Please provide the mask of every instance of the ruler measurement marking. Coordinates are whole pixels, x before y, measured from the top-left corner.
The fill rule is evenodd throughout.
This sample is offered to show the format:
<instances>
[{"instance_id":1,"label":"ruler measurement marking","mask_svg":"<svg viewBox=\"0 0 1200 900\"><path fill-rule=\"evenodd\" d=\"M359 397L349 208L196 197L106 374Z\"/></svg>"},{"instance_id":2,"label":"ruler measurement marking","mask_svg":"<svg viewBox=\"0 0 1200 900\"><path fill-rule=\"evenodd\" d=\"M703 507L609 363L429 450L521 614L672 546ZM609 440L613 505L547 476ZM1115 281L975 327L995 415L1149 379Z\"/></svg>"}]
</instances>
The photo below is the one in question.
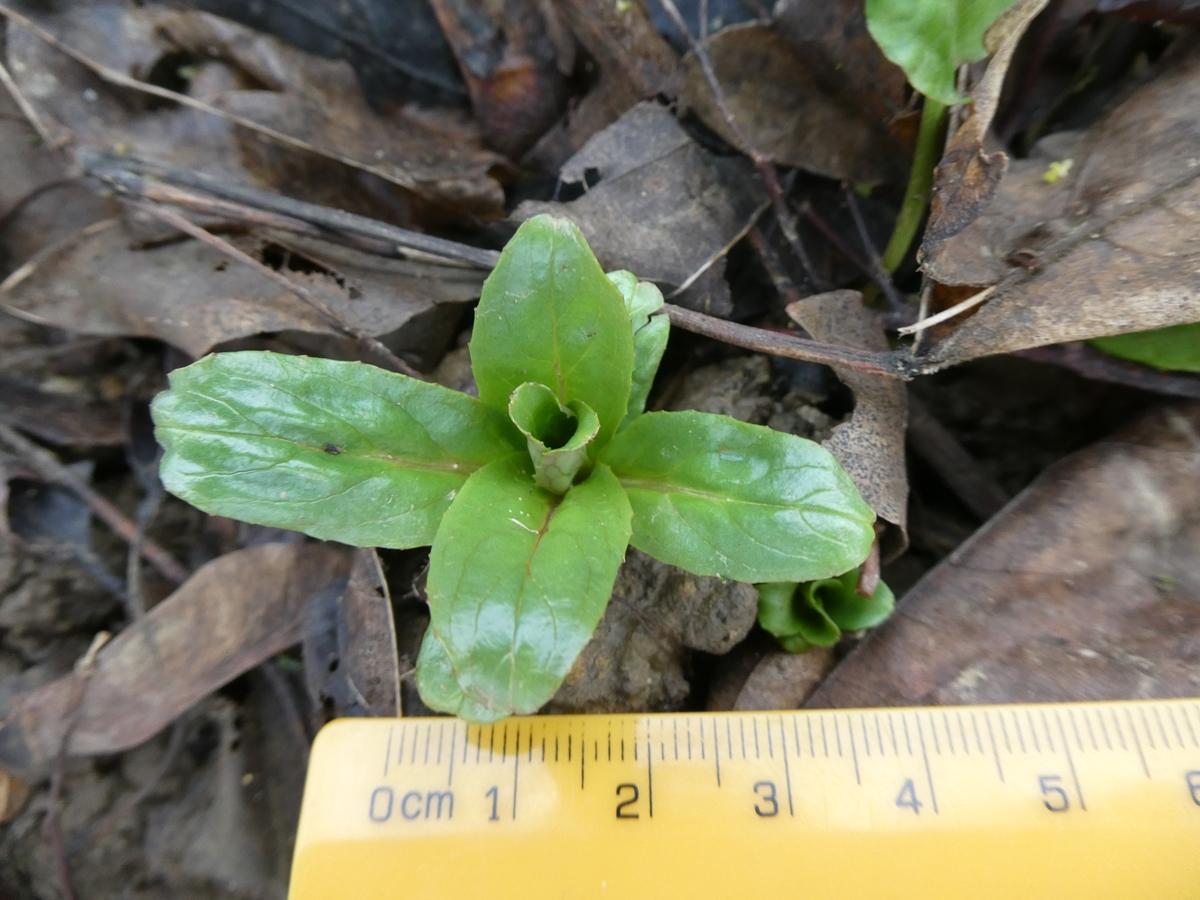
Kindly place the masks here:
<instances>
[{"instance_id":1,"label":"ruler measurement marking","mask_svg":"<svg viewBox=\"0 0 1200 900\"><path fill-rule=\"evenodd\" d=\"M593 754L594 762L598 762L599 756L599 743L598 739L593 739Z\"/></svg>"},{"instance_id":2,"label":"ruler measurement marking","mask_svg":"<svg viewBox=\"0 0 1200 900\"><path fill-rule=\"evenodd\" d=\"M1099 749L1099 745L1096 738L1094 729L1090 718L1085 711L1083 716L1085 728L1088 734L1089 740L1093 750L1098 751Z\"/></svg>"},{"instance_id":3,"label":"ruler measurement marking","mask_svg":"<svg viewBox=\"0 0 1200 900\"><path fill-rule=\"evenodd\" d=\"M607 741L607 761L612 762L612 751L613 747L612 742L611 719L608 726Z\"/></svg>"},{"instance_id":4,"label":"ruler measurement marking","mask_svg":"<svg viewBox=\"0 0 1200 900\"><path fill-rule=\"evenodd\" d=\"M769 759L774 759L773 741L768 721L764 722L764 727L767 737L768 755ZM757 745L757 720L755 726L756 742Z\"/></svg>"},{"instance_id":5,"label":"ruler measurement marking","mask_svg":"<svg viewBox=\"0 0 1200 900\"><path fill-rule=\"evenodd\" d=\"M873 717L875 722L877 742L878 744L881 757L886 755L882 730L882 723L879 715L874 715Z\"/></svg>"},{"instance_id":6,"label":"ruler measurement marking","mask_svg":"<svg viewBox=\"0 0 1200 900\"><path fill-rule=\"evenodd\" d=\"M1200 747L1200 743L1197 739L1197 734L1192 724L1186 708L1180 708L1179 711L1188 732L1193 747Z\"/></svg>"},{"instance_id":7,"label":"ruler measurement marking","mask_svg":"<svg viewBox=\"0 0 1200 900\"><path fill-rule=\"evenodd\" d=\"M741 751L743 760L747 758L747 751L745 731L745 721L744 718L739 719L739 725L741 745Z\"/></svg>"},{"instance_id":8,"label":"ruler measurement marking","mask_svg":"<svg viewBox=\"0 0 1200 900\"><path fill-rule=\"evenodd\" d=\"M1070 748L1069 743L1064 730L1061 717L1057 709L1054 709L1054 715L1063 744L1065 753L1072 779L1074 783L1081 809L1084 811L1088 810L1086 804Z\"/></svg>"},{"instance_id":9,"label":"ruler measurement marking","mask_svg":"<svg viewBox=\"0 0 1200 900\"><path fill-rule=\"evenodd\" d=\"M519 792L520 750L520 724L517 725L516 746L514 752L514 760L511 815L512 820L515 821L517 817L517 808ZM531 725L530 743L532 746L532 727Z\"/></svg>"},{"instance_id":10,"label":"ruler measurement marking","mask_svg":"<svg viewBox=\"0 0 1200 900\"><path fill-rule=\"evenodd\" d=\"M1044 733L1051 753L1057 753L1057 749L1053 735L1051 732L1044 708L1039 708L1039 717L1042 723Z\"/></svg>"},{"instance_id":11,"label":"ruler measurement marking","mask_svg":"<svg viewBox=\"0 0 1200 900\"><path fill-rule=\"evenodd\" d=\"M906 716L901 715L901 724L905 739L906 746L909 756L913 756L913 746L911 741L911 737Z\"/></svg>"},{"instance_id":12,"label":"ruler measurement marking","mask_svg":"<svg viewBox=\"0 0 1200 900\"><path fill-rule=\"evenodd\" d=\"M942 712L943 725L945 730L949 750L951 755L956 755L956 749L948 714L944 708Z\"/></svg>"},{"instance_id":13,"label":"ruler measurement marking","mask_svg":"<svg viewBox=\"0 0 1200 900\"><path fill-rule=\"evenodd\" d=\"M672 718L673 734L673 745L674 759L679 760L679 746L678 723L678 718Z\"/></svg>"},{"instance_id":14,"label":"ruler measurement marking","mask_svg":"<svg viewBox=\"0 0 1200 900\"><path fill-rule=\"evenodd\" d=\"M388 732L383 770L383 778L387 776L389 772L393 740L394 726L390 726Z\"/></svg>"},{"instance_id":15,"label":"ruler measurement marking","mask_svg":"<svg viewBox=\"0 0 1200 900\"><path fill-rule=\"evenodd\" d=\"M792 714L792 726L797 758L800 759L802 755L801 746L801 742L798 724L800 716L796 714Z\"/></svg>"},{"instance_id":16,"label":"ruler measurement marking","mask_svg":"<svg viewBox=\"0 0 1200 900\"><path fill-rule=\"evenodd\" d=\"M837 753L839 758L843 758L843 748L840 730L839 720L835 713L832 717L832 721L835 734Z\"/></svg>"},{"instance_id":17,"label":"ruler measurement marking","mask_svg":"<svg viewBox=\"0 0 1200 900\"><path fill-rule=\"evenodd\" d=\"M1170 749L1171 747L1170 740L1163 725L1159 710L1157 706L1151 706L1151 712L1158 726L1163 742L1165 748Z\"/></svg>"},{"instance_id":18,"label":"ruler measurement marking","mask_svg":"<svg viewBox=\"0 0 1200 900\"><path fill-rule=\"evenodd\" d=\"M988 733L989 740L999 779L1002 783L1006 783L1006 779L1004 773L997 745L995 741L991 718L985 710L984 718Z\"/></svg>"},{"instance_id":19,"label":"ruler measurement marking","mask_svg":"<svg viewBox=\"0 0 1200 900\"><path fill-rule=\"evenodd\" d=\"M496 730L496 726L492 725L489 729L489 748L488 763L491 764L494 760L494 749Z\"/></svg>"},{"instance_id":20,"label":"ruler measurement marking","mask_svg":"<svg viewBox=\"0 0 1200 900\"><path fill-rule=\"evenodd\" d=\"M1157 746L1145 716L1144 709L1140 705L1137 709L1139 719L1145 731L1145 734L1150 751L1157 750Z\"/></svg>"},{"instance_id":21,"label":"ruler measurement marking","mask_svg":"<svg viewBox=\"0 0 1200 900\"><path fill-rule=\"evenodd\" d=\"M809 716L806 720L808 741L810 749L810 757L815 758L816 756L814 744L814 737L812 724L813 718Z\"/></svg>"},{"instance_id":22,"label":"ruler measurement marking","mask_svg":"<svg viewBox=\"0 0 1200 900\"><path fill-rule=\"evenodd\" d=\"M1141 765L1146 778L1151 778L1150 773L1145 755L1128 707L1127 706L1124 710L1127 723L1136 748Z\"/></svg>"},{"instance_id":23,"label":"ruler measurement marking","mask_svg":"<svg viewBox=\"0 0 1200 900\"><path fill-rule=\"evenodd\" d=\"M568 762L572 761L573 755L573 734L568 734L567 739L567 760Z\"/></svg>"},{"instance_id":24,"label":"ruler measurement marking","mask_svg":"<svg viewBox=\"0 0 1200 900\"><path fill-rule=\"evenodd\" d=\"M825 758L829 758L829 748L825 716L822 714L819 719L823 754Z\"/></svg>"},{"instance_id":25,"label":"ruler measurement marking","mask_svg":"<svg viewBox=\"0 0 1200 900\"><path fill-rule=\"evenodd\" d=\"M404 725L400 725L400 731L399 744L397 752L396 763L398 766L403 765L404 748L404 744L406 737L407 729Z\"/></svg>"},{"instance_id":26,"label":"ruler measurement marking","mask_svg":"<svg viewBox=\"0 0 1200 900\"><path fill-rule=\"evenodd\" d=\"M1168 707L1166 713L1167 717L1171 724L1179 746L1182 750L1185 744L1182 732L1179 727L1178 722L1174 714L1173 708Z\"/></svg>"},{"instance_id":27,"label":"ruler measurement marking","mask_svg":"<svg viewBox=\"0 0 1200 900\"><path fill-rule=\"evenodd\" d=\"M583 735L581 732L580 751L580 790L583 791L585 787L586 761L586 743Z\"/></svg>"},{"instance_id":28,"label":"ruler measurement marking","mask_svg":"<svg viewBox=\"0 0 1200 900\"><path fill-rule=\"evenodd\" d=\"M1068 709L1068 720L1070 721L1077 746L1081 753L1086 752L1081 735L1078 727L1077 718L1074 714L1074 710Z\"/></svg>"},{"instance_id":29,"label":"ruler measurement marking","mask_svg":"<svg viewBox=\"0 0 1200 900\"><path fill-rule=\"evenodd\" d=\"M706 746L704 722L702 718L697 720L699 724L700 734L699 746L700 758L702 761L706 761ZM690 724L689 725L689 740L690 738ZM715 725L714 727L714 737L715 735ZM689 724L691 720L689 719Z\"/></svg>"},{"instance_id":30,"label":"ruler measurement marking","mask_svg":"<svg viewBox=\"0 0 1200 900\"><path fill-rule=\"evenodd\" d=\"M1041 743L1037 734L1037 728L1030 711L1027 707L1024 711L1034 748L1035 753L1041 755Z\"/></svg>"},{"instance_id":31,"label":"ruler measurement marking","mask_svg":"<svg viewBox=\"0 0 1200 900\"><path fill-rule=\"evenodd\" d=\"M795 815L790 768L787 751L786 734L781 716L778 720L781 742L781 750L784 764L785 780L788 802L789 816L794 817ZM768 735L769 733L769 722L768 724Z\"/></svg>"},{"instance_id":32,"label":"ruler measurement marking","mask_svg":"<svg viewBox=\"0 0 1200 900\"><path fill-rule=\"evenodd\" d=\"M935 815L940 815L940 813L932 771L930 761L926 749L926 744L921 721L921 713L915 713L915 719L923 761L933 809Z\"/></svg>"},{"instance_id":33,"label":"ruler measurement marking","mask_svg":"<svg viewBox=\"0 0 1200 900\"><path fill-rule=\"evenodd\" d=\"M439 723L439 737L437 747L437 754L435 762L436 766L441 764L443 750L445 729L445 722Z\"/></svg>"},{"instance_id":34,"label":"ruler measurement marking","mask_svg":"<svg viewBox=\"0 0 1200 900\"><path fill-rule=\"evenodd\" d=\"M419 730L414 727L413 734L413 739L410 760L410 765L415 765L416 762L417 750L419 742Z\"/></svg>"},{"instance_id":35,"label":"ruler measurement marking","mask_svg":"<svg viewBox=\"0 0 1200 900\"><path fill-rule=\"evenodd\" d=\"M869 737L866 725L866 716L859 716L859 722L864 745L864 750L867 758L871 758L871 753Z\"/></svg>"},{"instance_id":36,"label":"ruler measurement marking","mask_svg":"<svg viewBox=\"0 0 1200 900\"><path fill-rule=\"evenodd\" d=\"M1006 753L1012 756L1012 747L1004 719L1003 710L1000 710L998 717L1002 737Z\"/></svg>"},{"instance_id":37,"label":"ruler measurement marking","mask_svg":"<svg viewBox=\"0 0 1200 900\"><path fill-rule=\"evenodd\" d=\"M459 729L458 724L454 722L451 732L452 737L448 757L447 787L452 787L455 758L455 751L457 736Z\"/></svg>"},{"instance_id":38,"label":"ruler measurement marking","mask_svg":"<svg viewBox=\"0 0 1200 900\"><path fill-rule=\"evenodd\" d=\"M725 721L725 726L727 742L728 758L733 759L733 746L730 720L727 717Z\"/></svg>"},{"instance_id":39,"label":"ruler measurement marking","mask_svg":"<svg viewBox=\"0 0 1200 900\"><path fill-rule=\"evenodd\" d=\"M956 710L955 715L959 725L960 735L965 754L970 755L971 751L963 719L963 715L961 710Z\"/></svg>"},{"instance_id":40,"label":"ruler measurement marking","mask_svg":"<svg viewBox=\"0 0 1200 900\"><path fill-rule=\"evenodd\" d=\"M652 751L649 734L649 729L647 729L646 740L647 751L646 755L648 800L649 817L653 819L654 813L653 773L652 770Z\"/></svg>"},{"instance_id":41,"label":"ruler measurement marking","mask_svg":"<svg viewBox=\"0 0 1200 900\"><path fill-rule=\"evenodd\" d=\"M717 786L721 787L721 771L720 764L719 737L717 733L717 722L715 716L712 720L714 744L714 760ZM728 727L728 719L726 723Z\"/></svg>"},{"instance_id":42,"label":"ruler measurement marking","mask_svg":"<svg viewBox=\"0 0 1200 900\"><path fill-rule=\"evenodd\" d=\"M1028 751L1023 732L1021 727L1019 718L1013 710L1009 711L1017 738L1019 748L1022 755L1027 755Z\"/></svg>"},{"instance_id":43,"label":"ruler measurement marking","mask_svg":"<svg viewBox=\"0 0 1200 900\"><path fill-rule=\"evenodd\" d=\"M685 722L686 749L687 757L689 761L693 759L693 746L691 726L691 718L689 717Z\"/></svg>"},{"instance_id":44,"label":"ruler measurement marking","mask_svg":"<svg viewBox=\"0 0 1200 900\"><path fill-rule=\"evenodd\" d=\"M934 754L938 756L942 755L940 739L937 734L937 727L936 722L930 714L928 721L934 746Z\"/></svg>"},{"instance_id":45,"label":"ruler measurement marking","mask_svg":"<svg viewBox=\"0 0 1200 900\"><path fill-rule=\"evenodd\" d=\"M428 765L429 761L430 748L431 740L432 724L427 724L425 731L425 747L422 761L422 765Z\"/></svg>"},{"instance_id":46,"label":"ruler measurement marking","mask_svg":"<svg viewBox=\"0 0 1200 900\"><path fill-rule=\"evenodd\" d=\"M899 751L894 721L893 717L889 714L879 713L879 715L885 715L889 726L890 736L894 754L898 756L899 755Z\"/></svg>"},{"instance_id":47,"label":"ruler measurement marking","mask_svg":"<svg viewBox=\"0 0 1200 900\"><path fill-rule=\"evenodd\" d=\"M1106 747L1110 752L1114 749L1110 735L1104 721L1104 717L1101 710L1094 708L1093 712L1100 728L1102 738L1103 738Z\"/></svg>"},{"instance_id":48,"label":"ruler measurement marking","mask_svg":"<svg viewBox=\"0 0 1200 900\"><path fill-rule=\"evenodd\" d=\"M508 722L505 722L503 726L502 735L502 755L501 759L502 763L507 761L508 731Z\"/></svg>"},{"instance_id":49,"label":"ruler measurement marking","mask_svg":"<svg viewBox=\"0 0 1200 900\"><path fill-rule=\"evenodd\" d=\"M847 727L849 735L853 761L856 784L860 786L862 785L857 749L853 731L853 722L847 717Z\"/></svg>"}]
</instances>

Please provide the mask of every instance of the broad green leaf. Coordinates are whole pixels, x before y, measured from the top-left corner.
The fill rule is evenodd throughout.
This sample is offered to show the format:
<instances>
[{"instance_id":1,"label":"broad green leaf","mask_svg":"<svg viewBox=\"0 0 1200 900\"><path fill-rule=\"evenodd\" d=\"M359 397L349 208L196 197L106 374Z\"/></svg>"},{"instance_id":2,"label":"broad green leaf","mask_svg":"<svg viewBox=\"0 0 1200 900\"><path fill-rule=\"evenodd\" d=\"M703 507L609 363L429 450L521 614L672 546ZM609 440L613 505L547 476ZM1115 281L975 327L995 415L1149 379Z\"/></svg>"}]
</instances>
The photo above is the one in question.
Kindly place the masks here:
<instances>
[{"instance_id":1,"label":"broad green leaf","mask_svg":"<svg viewBox=\"0 0 1200 900\"><path fill-rule=\"evenodd\" d=\"M606 466L598 465L590 477L560 498L534 486L527 461L519 455L494 462L472 475L446 514L431 553L428 586L431 621L418 659L417 682L423 701L431 707L475 722L493 721L515 713L533 713L552 697L597 625L606 606L629 539L631 510L618 482Z\"/></svg>"},{"instance_id":2,"label":"broad green leaf","mask_svg":"<svg viewBox=\"0 0 1200 900\"><path fill-rule=\"evenodd\" d=\"M632 545L662 561L701 575L715 575L748 582L813 580L838 575L865 560L874 538L872 526L874 515L848 476L828 451L808 440L722 416L697 412L648 412L628 425L599 456L618 476L634 510Z\"/></svg>"},{"instance_id":3,"label":"broad green leaf","mask_svg":"<svg viewBox=\"0 0 1200 900\"><path fill-rule=\"evenodd\" d=\"M606 442L625 415L633 362L633 339L620 293L606 277L579 230L568 220L542 215L526 221L504 249L496 267L485 282L476 314L469 354L482 401L504 411L513 390L528 380L548 385L563 405L579 399L596 411L602 427L596 446Z\"/></svg>"},{"instance_id":4,"label":"broad green leaf","mask_svg":"<svg viewBox=\"0 0 1200 900\"><path fill-rule=\"evenodd\" d=\"M608 273L608 277L619 289L627 309L634 335L634 358L631 389L626 414L621 427L642 413L665 349L669 334L669 321L665 315L650 317L664 305L661 291L651 282L639 282L632 273L623 270Z\"/></svg>"},{"instance_id":5,"label":"broad green leaf","mask_svg":"<svg viewBox=\"0 0 1200 900\"><path fill-rule=\"evenodd\" d=\"M1016 0L866 0L866 16L868 29L886 57L902 69L913 87L927 96L949 105L966 102L967 98L960 95L955 88L955 71L959 65L983 59L987 54L983 41L986 30Z\"/></svg>"},{"instance_id":6,"label":"broad green leaf","mask_svg":"<svg viewBox=\"0 0 1200 900\"><path fill-rule=\"evenodd\" d=\"M798 585L793 583L770 583L758 585L759 599L758 622L765 630L777 637L788 652L801 652L815 646L833 646L845 631L856 631L875 626L889 617L894 608L894 597L891 590L881 580L870 598L857 594L858 569L854 569L836 578L823 579Z\"/></svg>"},{"instance_id":7,"label":"broad green leaf","mask_svg":"<svg viewBox=\"0 0 1200 900\"><path fill-rule=\"evenodd\" d=\"M573 401L569 409L562 406L549 388L540 384L529 382L518 387L511 396L509 406L510 419L526 438L530 458L534 468L534 480L537 485L556 494L564 494L572 485L577 475L588 461L588 448L599 432L599 421L594 411L583 401Z\"/></svg>"},{"instance_id":8,"label":"broad green leaf","mask_svg":"<svg viewBox=\"0 0 1200 900\"><path fill-rule=\"evenodd\" d=\"M1149 331L1130 333L1095 339L1091 342L1105 353L1165 370L1200 372L1200 323L1189 323Z\"/></svg>"},{"instance_id":9,"label":"broad green leaf","mask_svg":"<svg viewBox=\"0 0 1200 900\"><path fill-rule=\"evenodd\" d=\"M208 513L258 524L301 531L316 537L361 546L408 548L430 544L445 510L470 473L491 460L521 448L520 435L502 415L466 395L363 364L261 352L214 354L170 374L170 389L157 397L152 408L158 439L165 448L160 474L167 489Z\"/></svg>"}]
</instances>

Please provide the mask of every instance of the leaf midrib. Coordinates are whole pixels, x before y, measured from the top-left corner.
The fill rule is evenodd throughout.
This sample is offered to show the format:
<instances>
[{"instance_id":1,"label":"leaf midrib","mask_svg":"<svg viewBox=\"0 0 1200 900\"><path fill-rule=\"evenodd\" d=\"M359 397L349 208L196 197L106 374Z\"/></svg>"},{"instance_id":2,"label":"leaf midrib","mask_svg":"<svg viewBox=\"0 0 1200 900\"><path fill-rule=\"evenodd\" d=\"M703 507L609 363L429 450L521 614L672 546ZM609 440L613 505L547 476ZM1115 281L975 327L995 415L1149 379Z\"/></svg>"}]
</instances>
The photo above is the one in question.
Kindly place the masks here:
<instances>
[{"instance_id":1,"label":"leaf midrib","mask_svg":"<svg viewBox=\"0 0 1200 900\"><path fill-rule=\"evenodd\" d=\"M162 432L180 432L199 436L216 435L288 444L329 458L331 462L343 456L355 459L375 460L395 465L396 467L429 471L441 471L459 474L466 476L482 467L485 463L423 460L383 453L365 453L339 447L340 453L328 454L323 445L319 446L277 435L206 428L193 428L174 424L159 426Z\"/></svg>"},{"instance_id":2,"label":"leaf midrib","mask_svg":"<svg viewBox=\"0 0 1200 900\"><path fill-rule=\"evenodd\" d=\"M734 503L777 510L802 508L804 501L807 497L788 502L771 502L755 500L684 486L662 481L623 477L618 476L622 488L649 491L666 495L675 494L683 494L714 502L727 503ZM812 493L820 493L822 489Z\"/></svg>"}]
</instances>

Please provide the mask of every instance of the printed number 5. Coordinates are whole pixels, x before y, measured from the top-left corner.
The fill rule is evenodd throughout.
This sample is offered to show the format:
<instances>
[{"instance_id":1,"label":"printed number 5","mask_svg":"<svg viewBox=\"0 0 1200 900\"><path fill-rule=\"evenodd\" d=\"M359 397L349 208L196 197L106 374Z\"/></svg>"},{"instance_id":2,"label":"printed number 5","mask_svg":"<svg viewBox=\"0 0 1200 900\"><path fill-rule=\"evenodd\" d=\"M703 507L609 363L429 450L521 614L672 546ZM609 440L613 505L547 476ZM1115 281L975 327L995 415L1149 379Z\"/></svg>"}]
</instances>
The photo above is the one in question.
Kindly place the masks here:
<instances>
[{"instance_id":1,"label":"printed number 5","mask_svg":"<svg viewBox=\"0 0 1200 900\"><path fill-rule=\"evenodd\" d=\"M1039 779L1039 785L1044 798L1043 803L1046 809L1055 813L1067 811L1070 806L1069 798L1061 783L1061 775L1041 775Z\"/></svg>"}]
</instances>

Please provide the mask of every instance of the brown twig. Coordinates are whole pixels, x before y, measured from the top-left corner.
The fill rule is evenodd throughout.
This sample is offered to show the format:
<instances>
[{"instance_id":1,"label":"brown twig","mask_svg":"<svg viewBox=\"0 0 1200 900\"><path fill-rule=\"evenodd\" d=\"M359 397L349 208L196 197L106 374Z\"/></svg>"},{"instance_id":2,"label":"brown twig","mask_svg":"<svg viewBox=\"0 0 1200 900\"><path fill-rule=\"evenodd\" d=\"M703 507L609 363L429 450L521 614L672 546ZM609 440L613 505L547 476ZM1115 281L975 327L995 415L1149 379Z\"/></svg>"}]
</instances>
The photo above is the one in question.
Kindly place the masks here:
<instances>
[{"instance_id":1,"label":"brown twig","mask_svg":"<svg viewBox=\"0 0 1200 900\"><path fill-rule=\"evenodd\" d=\"M909 418L907 439L915 454L925 460L966 507L981 521L987 521L1005 505L1010 498L994 479L982 469L979 464L948 429L930 412L923 402L909 391Z\"/></svg>"},{"instance_id":2,"label":"brown twig","mask_svg":"<svg viewBox=\"0 0 1200 900\"><path fill-rule=\"evenodd\" d=\"M134 202L134 206L240 262L280 285L300 299L336 329L344 334L357 340L362 348L390 369L413 377L424 378L417 371L397 357L375 337L347 322L312 291L252 257L223 238L199 226L182 216L169 210L149 204Z\"/></svg>"},{"instance_id":3,"label":"brown twig","mask_svg":"<svg viewBox=\"0 0 1200 900\"><path fill-rule=\"evenodd\" d=\"M4 86L12 99L42 142L48 148L54 148L56 144L56 139L41 119L36 110L24 95L6 67L0 62L0 81Z\"/></svg>"},{"instance_id":4,"label":"brown twig","mask_svg":"<svg viewBox=\"0 0 1200 900\"><path fill-rule=\"evenodd\" d=\"M876 531L876 538L872 545L867 557L861 565L859 571L859 575L856 585L856 593L863 597L871 597L877 589L881 579L881 554L879 533L882 529L877 522Z\"/></svg>"},{"instance_id":5,"label":"brown twig","mask_svg":"<svg viewBox=\"0 0 1200 900\"><path fill-rule=\"evenodd\" d=\"M1077 342L1029 349L1020 351L1013 355L1064 368L1088 379L1121 385L1168 396L1200 399L1200 376L1159 370L1148 366L1110 356L1082 342Z\"/></svg>"},{"instance_id":6,"label":"brown twig","mask_svg":"<svg viewBox=\"0 0 1200 900\"><path fill-rule=\"evenodd\" d=\"M861 243L867 255L868 261L867 273L884 294L893 312L908 311L908 306L897 290L875 247L868 230L856 197L853 190L847 186L844 189L844 194Z\"/></svg>"},{"instance_id":7,"label":"brown twig","mask_svg":"<svg viewBox=\"0 0 1200 900\"><path fill-rule=\"evenodd\" d=\"M748 326L713 317L671 304L665 304L664 308L673 326L736 346L772 355L832 366L841 366L892 378L909 379L913 373L911 363L905 355L889 352L876 352L823 343L786 334Z\"/></svg>"},{"instance_id":8,"label":"brown twig","mask_svg":"<svg viewBox=\"0 0 1200 900\"><path fill-rule=\"evenodd\" d=\"M729 107L704 43L694 37L673 0L659 0L661 6L668 16L685 37L698 63L718 109L739 148L749 156L764 184L781 229L790 248L800 263L814 288L819 291L827 288L818 275L796 229L795 219L787 206L784 191L773 163L749 139L737 121Z\"/></svg>"},{"instance_id":9,"label":"brown twig","mask_svg":"<svg viewBox=\"0 0 1200 900\"><path fill-rule=\"evenodd\" d=\"M81 478L57 460L54 455L26 438L8 425L0 422L0 440L14 450L45 480L65 487L77 494L98 518L123 540L130 544L136 539L137 526L112 503L100 495ZM141 555L165 578L175 584L182 584L189 576L189 572L155 541L147 537L142 540Z\"/></svg>"}]
</instances>

